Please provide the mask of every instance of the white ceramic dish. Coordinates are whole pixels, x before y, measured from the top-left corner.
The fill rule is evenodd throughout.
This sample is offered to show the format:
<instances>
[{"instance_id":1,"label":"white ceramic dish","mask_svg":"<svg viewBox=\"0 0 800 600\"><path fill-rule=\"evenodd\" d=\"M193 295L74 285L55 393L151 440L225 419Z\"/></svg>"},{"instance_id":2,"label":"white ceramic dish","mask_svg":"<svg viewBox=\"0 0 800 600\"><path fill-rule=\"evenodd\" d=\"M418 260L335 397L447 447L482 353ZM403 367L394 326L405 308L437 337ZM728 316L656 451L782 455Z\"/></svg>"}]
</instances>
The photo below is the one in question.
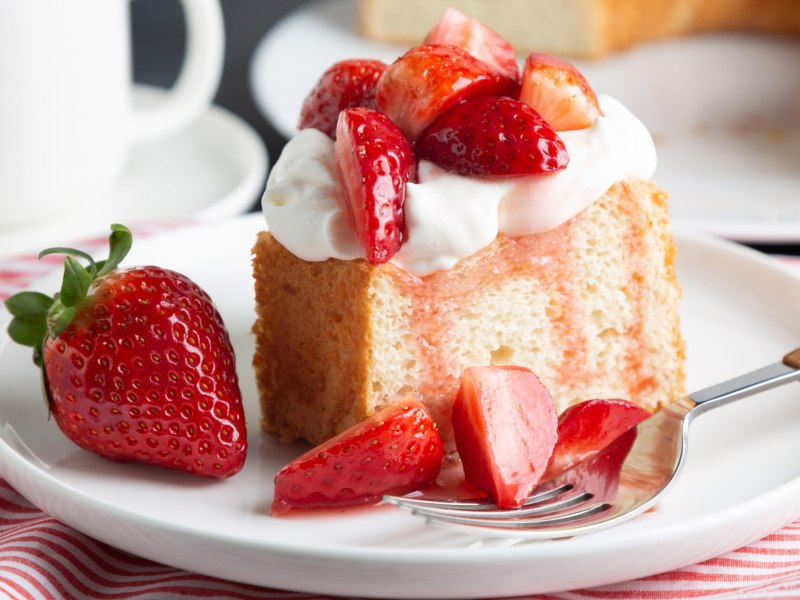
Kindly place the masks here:
<instances>
[{"instance_id":1,"label":"white ceramic dish","mask_svg":"<svg viewBox=\"0 0 800 600\"><path fill-rule=\"evenodd\" d=\"M144 142L134 147L122 176L108 189L87 201L84 206L66 215L40 221L35 224L0 230L0 256L19 255L98 234L104 236L110 223L121 222L130 225L138 221L195 219L200 221L216 219L244 213L256 204L266 178L269 158L264 143L255 131L239 117L218 106L212 106L187 128L156 141ZM161 89L137 85L134 96L135 103L143 105L157 103L165 95Z\"/></svg>"},{"instance_id":2,"label":"white ceramic dish","mask_svg":"<svg viewBox=\"0 0 800 600\"><path fill-rule=\"evenodd\" d=\"M617 97L642 119L656 140L660 163L654 179L671 194L673 221L737 240L755 242L800 242L800 68L800 40L743 34L714 34L652 43L593 62L575 62L596 90ZM391 62L408 48L371 42L355 33L355 0L323 0L300 8L267 32L256 51L251 67L251 86L259 108L285 137L293 135L302 100L323 72L338 59L367 57Z\"/></svg>"},{"instance_id":3,"label":"white ceramic dish","mask_svg":"<svg viewBox=\"0 0 800 600\"><path fill-rule=\"evenodd\" d=\"M230 480L210 481L139 465L112 463L73 446L46 417L29 351L10 343L5 335L6 314L0 314L0 474L36 505L82 532L130 552L178 567L233 580L279 588L358 597L449 598L499 597L581 588L640 577L701 561L761 537L800 516L800 406L797 387L779 389L713 412L695 423L685 473L655 512L613 530L559 542L529 543L478 539L429 527L413 516L388 506L283 519L269 517L274 473L303 448L283 445L258 431L258 407L251 365L253 339L249 332L254 317L249 248L263 223L259 214L190 228L137 242L127 264L156 263L182 271L206 288L217 302L235 342L247 413L250 450L245 469ZM684 289L683 326L688 343L688 375L693 389L774 361L800 343L800 279L770 259L725 242L678 232L679 274ZM33 289L55 288L60 280L55 274Z\"/></svg>"}]
</instances>

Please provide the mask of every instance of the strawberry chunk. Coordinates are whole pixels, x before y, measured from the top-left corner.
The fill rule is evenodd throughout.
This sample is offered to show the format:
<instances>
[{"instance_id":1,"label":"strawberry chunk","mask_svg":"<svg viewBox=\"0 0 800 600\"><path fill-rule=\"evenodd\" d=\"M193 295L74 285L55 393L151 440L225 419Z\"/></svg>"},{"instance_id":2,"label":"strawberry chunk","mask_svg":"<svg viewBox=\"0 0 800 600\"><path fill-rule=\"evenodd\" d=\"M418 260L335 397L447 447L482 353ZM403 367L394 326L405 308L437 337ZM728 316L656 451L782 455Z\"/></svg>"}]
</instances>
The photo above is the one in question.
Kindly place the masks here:
<instances>
[{"instance_id":1,"label":"strawberry chunk","mask_svg":"<svg viewBox=\"0 0 800 600\"><path fill-rule=\"evenodd\" d=\"M552 400L547 390L533 373L524 367L474 367L465 370L452 415L456 445L463 464L466 480L472 485L488 495L500 508L513 508L521 505L542 477L556 441L557 418Z\"/></svg>"},{"instance_id":2,"label":"strawberry chunk","mask_svg":"<svg viewBox=\"0 0 800 600\"><path fill-rule=\"evenodd\" d=\"M631 428L624 432L606 447L588 459L576 465L569 471L556 476L549 480L545 475L541 488L546 489L553 489L565 484L571 484L575 489L591 494L593 502L613 501L617 494L623 465L637 438L637 428Z\"/></svg>"},{"instance_id":3,"label":"strawberry chunk","mask_svg":"<svg viewBox=\"0 0 800 600\"><path fill-rule=\"evenodd\" d=\"M590 458L606 447L628 430L650 416L648 411L629 401L618 399L593 399L570 406L558 418L558 440L543 479L549 479Z\"/></svg>"},{"instance_id":4,"label":"strawberry chunk","mask_svg":"<svg viewBox=\"0 0 800 600\"><path fill-rule=\"evenodd\" d=\"M378 80L385 70L387 64L377 60L344 60L333 65L325 72L303 102L297 129L316 128L335 140L338 116L342 109L354 107L377 108L375 99Z\"/></svg>"},{"instance_id":5,"label":"strawberry chunk","mask_svg":"<svg viewBox=\"0 0 800 600\"><path fill-rule=\"evenodd\" d=\"M472 99L484 96L515 94L517 87L516 83L498 75L487 65L456 46L424 45L412 49L388 66L378 83L376 99L378 109L385 113L411 140L415 140L420 133L441 114L460 100Z\"/></svg>"},{"instance_id":6,"label":"strawberry chunk","mask_svg":"<svg viewBox=\"0 0 800 600\"><path fill-rule=\"evenodd\" d=\"M419 158L429 160L448 170L462 175L494 177L549 173L565 168L570 160L564 142L539 115L526 104L509 98L499 97L488 97L470 102L462 102L443 115L424 131L417 142L416 149Z\"/></svg>"},{"instance_id":7,"label":"strawberry chunk","mask_svg":"<svg viewBox=\"0 0 800 600\"><path fill-rule=\"evenodd\" d=\"M356 235L365 251L367 260L372 264L386 263L401 247L405 229L404 206L406 183L416 177L416 163L411 145L398 128L383 114L373 110L360 108L342 110L339 117L335 150Z\"/></svg>"},{"instance_id":8,"label":"strawberry chunk","mask_svg":"<svg viewBox=\"0 0 800 600\"><path fill-rule=\"evenodd\" d=\"M533 108L557 131L579 130L591 127L602 113L599 107L597 96L584 77L573 65L561 59L546 53L534 52L529 55L524 66L519 99Z\"/></svg>"},{"instance_id":9,"label":"strawberry chunk","mask_svg":"<svg viewBox=\"0 0 800 600\"><path fill-rule=\"evenodd\" d=\"M434 480L440 471L443 455L443 446L435 425L428 412L418 400L410 399L390 405L372 416L290 462L276 475L272 510L273 514L280 515L296 508L313 508L347 506L376 502L385 494L405 494L418 489Z\"/></svg>"},{"instance_id":10,"label":"strawberry chunk","mask_svg":"<svg viewBox=\"0 0 800 600\"><path fill-rule=\"evenodd\" d=\"M424 44L437 44L457 46L488 65L497 73L515 82L519 81L519 71L513 46L506 40L494 31L479 21L468 16L454 7L448 7L439 21L424 40Z\"/></svg>"}]
</instances>

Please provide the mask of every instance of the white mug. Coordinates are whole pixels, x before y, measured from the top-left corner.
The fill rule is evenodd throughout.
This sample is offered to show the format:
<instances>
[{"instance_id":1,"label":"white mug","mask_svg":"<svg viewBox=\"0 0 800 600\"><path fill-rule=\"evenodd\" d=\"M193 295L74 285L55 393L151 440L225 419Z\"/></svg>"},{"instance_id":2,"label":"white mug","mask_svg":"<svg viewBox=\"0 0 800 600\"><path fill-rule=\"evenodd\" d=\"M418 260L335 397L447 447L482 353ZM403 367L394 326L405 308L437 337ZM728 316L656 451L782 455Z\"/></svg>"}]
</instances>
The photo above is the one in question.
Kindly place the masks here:
<instances>
[{"instance_id":1,"label":"white mug","mask_svg":"<svg viewBox=\"0 0 800 600\"><path fill-rule=\"evenodd\" d=\"M54 219L111 184L124 168L128 148L135 143L165 135L185 126L209 106L218 87L224 59L224 28L218 0L181 0L187 31L186 55L177 81L162 103L145 111L131 108L132 89L129 0L0 0L0 229L46 219Z\"/></svg>"}]
</instances>

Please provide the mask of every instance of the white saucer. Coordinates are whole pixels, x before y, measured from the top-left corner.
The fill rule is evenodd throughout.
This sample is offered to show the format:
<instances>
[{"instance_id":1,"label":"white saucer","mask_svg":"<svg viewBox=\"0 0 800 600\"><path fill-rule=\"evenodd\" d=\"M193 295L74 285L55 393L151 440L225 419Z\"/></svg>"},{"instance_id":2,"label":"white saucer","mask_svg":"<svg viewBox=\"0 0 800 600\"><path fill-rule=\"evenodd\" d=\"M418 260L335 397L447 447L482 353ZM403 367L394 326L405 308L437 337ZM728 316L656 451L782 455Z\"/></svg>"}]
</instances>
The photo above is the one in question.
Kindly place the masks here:
<instances>
[{"instance_id":1,"label":"white saucer","mask_svg":"<svg viewBox=\"0 0 800 600\"><path fill-rule=\"evenodd\" d=\"M110 188L98 194L102 198L97 202L90 200L83 206L53 220L7 230L0 230L0 257L36 252L46 247L68 243L99 234L105 235L111 222L120 222L127 225L143 221L194 220L200 221L215 220L243 213L254 205L265 181L268 165L267 150L259 135L239 117L217 106L212 106L188 128L156 141L143 143L133 148L123 175ZM138 85L133 93L136 105L145 105L158 102L165 92L161 89Z\"/></svg>"},{"instance_id":2,"label":"white saucer","mask_svg":"<svg viewBox=\"0 0 800 600\"><path fill-rule=\"evenodd\" d=\"M631 51L614 54L603 60L576 63L596 90L617 97L642 119L655 138L660 162L654 178L671 196L673 221L741 241L800 243L800 39L740 34L713 34L642 44ZM355 30L355 0L326 0L311 3L290 14L268 32L257 47L251 67L251 85L258 107L283 135L293 136L302 100L330 64L346 58L374 58L390 62L408 48L374 42L359 36Z\"/></svg>"}]
</instances>

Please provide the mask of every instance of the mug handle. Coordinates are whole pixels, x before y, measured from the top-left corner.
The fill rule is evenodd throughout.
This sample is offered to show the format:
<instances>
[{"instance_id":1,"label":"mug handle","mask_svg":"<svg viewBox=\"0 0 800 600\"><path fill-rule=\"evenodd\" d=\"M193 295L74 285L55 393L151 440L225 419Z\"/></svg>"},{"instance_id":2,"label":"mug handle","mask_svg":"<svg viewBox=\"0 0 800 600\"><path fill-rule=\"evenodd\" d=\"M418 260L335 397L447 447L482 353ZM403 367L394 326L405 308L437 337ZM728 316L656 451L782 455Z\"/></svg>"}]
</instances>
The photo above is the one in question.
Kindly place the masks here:
<instances>
[{"instance_id":1,"label":"mug handle","mask_svg":"<svg viewBox=\"0 0 800 600\"><path fill-rule=\"evenodd\" d=\"M166 135L181 128L200 114L210 105L218 88L223 70L225 33L221 7L218 0L180 0L186 23L186 51L180 73L174 86L156 106L133 110L129 122L128 138L133 141L142 141Z\"/></svg>"}]
</instances>

